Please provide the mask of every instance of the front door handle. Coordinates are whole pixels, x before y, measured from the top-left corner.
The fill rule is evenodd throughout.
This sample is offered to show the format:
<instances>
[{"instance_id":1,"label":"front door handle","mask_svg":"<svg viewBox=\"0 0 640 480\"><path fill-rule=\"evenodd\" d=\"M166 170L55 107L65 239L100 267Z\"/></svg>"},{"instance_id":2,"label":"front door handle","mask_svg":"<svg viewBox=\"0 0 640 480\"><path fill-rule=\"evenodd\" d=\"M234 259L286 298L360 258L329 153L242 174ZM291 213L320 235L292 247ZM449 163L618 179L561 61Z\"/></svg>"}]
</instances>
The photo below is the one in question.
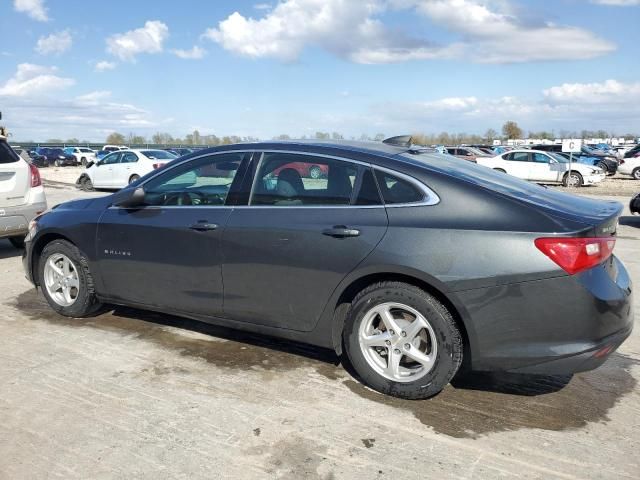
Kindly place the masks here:
<instances>
[{"instance_id":1,"label":"front door handle","mask_svg":"<svg viewBox=\"0 0 640 480\"><path fill-rule=\"evenodd\" d=\"M329 236L337 238L356 237L360 235L360 230L347 227L343 225L337 225L330 228L326 229L322 231L323 235Z\"/></svg>"},{"instance_id":2,"label":"front door handle","mask_svg":"<svg viewBox=\"0 0 640 480\"><path fill-rule=\"evenodd\" d=\"M215 230L218 228L218 224L210 223L206 221L198 221L198 222L190 226L189 228L193 230L200 231L208 231Z\"/></svg>"}]
</instances>

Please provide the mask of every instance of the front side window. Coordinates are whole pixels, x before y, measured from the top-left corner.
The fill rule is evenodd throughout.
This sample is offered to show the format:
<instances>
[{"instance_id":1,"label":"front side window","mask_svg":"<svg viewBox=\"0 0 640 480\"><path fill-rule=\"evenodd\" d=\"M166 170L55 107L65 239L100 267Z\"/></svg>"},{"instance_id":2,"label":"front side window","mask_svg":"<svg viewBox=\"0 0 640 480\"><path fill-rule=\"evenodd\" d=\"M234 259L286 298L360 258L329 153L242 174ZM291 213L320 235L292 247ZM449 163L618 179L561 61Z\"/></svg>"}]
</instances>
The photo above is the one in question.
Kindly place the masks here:
<instances>
[{"instance_id":1,"label":"front side window","mask_svg":"<svg viewBox=\"0 0 640 480\"><path fill-rule=\"evenodd\" d=\"M250 204L268 206L293 206L324 205L329 206L350 204L359 169L358 166L349 162L302 154L279 153L264 153L255 178Z\"/></svg>"},{"instance_id":2,"label":"front side window","mask_svg":"<svg viewBox=\"0 0 640 480\"><path fill-rule=\"evenodd\" d=\"M376 170L376 178L385 204L406 204L417 203L423 201L426 194L415 185L395 175Z\"/></svg>"},{"instance_id":3,"label":"front side window","mask_svg":"<svg viewBox=\"0 0 640 480\"><path fill-rule=\"evenodd\" d=\"M214 155L189 162L156 177L144 184L145 196L145 204L149 206L220 206L225 205L232 184L243 161L252 154L244 152L233 152L224 154Z\"/></svg>"},{"instance_id":4,"label":"front side window","mask_svg":"<svg viewBox=\"0 0 640 480\"><path fill-rule=\"evenodd\" d=\"M548 164L549 162L549 157L546 155L542 153L533 153L533 162L538 163Z\"/></svg>"}]
</instances>

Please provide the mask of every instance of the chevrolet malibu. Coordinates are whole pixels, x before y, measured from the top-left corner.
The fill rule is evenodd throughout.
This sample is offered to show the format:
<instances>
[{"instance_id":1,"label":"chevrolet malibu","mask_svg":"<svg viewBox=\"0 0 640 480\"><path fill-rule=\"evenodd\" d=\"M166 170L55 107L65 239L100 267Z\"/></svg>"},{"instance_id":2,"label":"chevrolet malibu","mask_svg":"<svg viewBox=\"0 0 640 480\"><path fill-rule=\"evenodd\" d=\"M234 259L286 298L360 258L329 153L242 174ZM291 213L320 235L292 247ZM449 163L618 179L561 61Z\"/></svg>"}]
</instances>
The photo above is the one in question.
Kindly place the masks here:
<instances>
[{"instance_id":1,"label":"chevrolet malibu","mask_svg":"<svg viewBox=\"0 0 640 480\"><path fill-rule=\"evenodd\" d=\"M113 195L64 203L31 223L23 261L27 277L41 289L52 310L75 319L94 315L108 305L123 305L175 314L201 321L331 348L351 365L361 381L379 392L410 399L428 398L443 390L463 364L467 370L567 374L598 368L632 331L632 285L624 266L613 253L621 204L587 199L547 189L456 158L413 148L409 143L369 143L274 142L225 146L194 152L152 172ZM326 174L318 178L302 177L299 166L319 166Z\"/></svg>"}]
</instances>

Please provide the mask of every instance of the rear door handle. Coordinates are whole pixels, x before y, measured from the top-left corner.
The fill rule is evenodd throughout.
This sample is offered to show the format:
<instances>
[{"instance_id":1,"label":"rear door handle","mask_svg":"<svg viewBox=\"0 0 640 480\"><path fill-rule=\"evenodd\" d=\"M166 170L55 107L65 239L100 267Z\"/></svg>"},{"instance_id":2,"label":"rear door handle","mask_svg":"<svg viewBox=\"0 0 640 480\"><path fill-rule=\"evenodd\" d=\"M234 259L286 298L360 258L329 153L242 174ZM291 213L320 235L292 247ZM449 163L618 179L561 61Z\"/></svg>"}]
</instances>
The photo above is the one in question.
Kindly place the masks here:
<instances>
[{"instance_id":1,"label":"rear door handle","mask_svg":"<svg viewBox=\"0 0 640 480\"><path fill-rule=\"evenodd\" d=\"M215 230L218 228L218 224L210 223L206 221L200 221L188 227L190 228L190 229L198 231L208 231Z\"/></svg>"},{"instance_id":2,"label":"rear door handle","mask_svg":"<svg viewBox=\"0 0 640 480\"><path fill-rule=\"evenodd\" d=\"M347 227L343 225L337 225L322 231L323 235L339 238L352 237L356 237L360 235L360 230Z\"/></svg>"}]
</instances>

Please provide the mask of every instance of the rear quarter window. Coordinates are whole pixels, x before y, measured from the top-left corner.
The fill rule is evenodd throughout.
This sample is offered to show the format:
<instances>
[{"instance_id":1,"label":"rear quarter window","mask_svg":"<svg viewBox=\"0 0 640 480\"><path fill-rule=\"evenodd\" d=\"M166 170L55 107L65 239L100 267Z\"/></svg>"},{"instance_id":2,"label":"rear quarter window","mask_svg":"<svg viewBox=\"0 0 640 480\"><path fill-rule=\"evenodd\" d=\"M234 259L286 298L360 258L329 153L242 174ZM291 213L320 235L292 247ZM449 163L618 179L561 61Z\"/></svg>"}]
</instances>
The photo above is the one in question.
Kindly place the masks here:
<instances>
[{"instance_id":1,"label":"rear quarter window","mask_svg":"<svg viewBox=\"0 0 640 480\"><path fill-rule=\"evenodd\" d=\"M406 204L417 203L423 201L425 197L425 193L420 190L417 186L407 181L389 173L383 172L377 170L375 174L381 192L384 200L385 204Z\"/></svg>"},{"instance_id":2,"label":"rear quarter window","mask_svg":"<svg viewBox=\"0 0 640 480\"><path fill-rule=\"evenodd\" d=\"M10 146L4 142L0 142L0 164L4 164L13 163L18 161L20 157L12 150Z\"/></svg>"}]
</instances>

